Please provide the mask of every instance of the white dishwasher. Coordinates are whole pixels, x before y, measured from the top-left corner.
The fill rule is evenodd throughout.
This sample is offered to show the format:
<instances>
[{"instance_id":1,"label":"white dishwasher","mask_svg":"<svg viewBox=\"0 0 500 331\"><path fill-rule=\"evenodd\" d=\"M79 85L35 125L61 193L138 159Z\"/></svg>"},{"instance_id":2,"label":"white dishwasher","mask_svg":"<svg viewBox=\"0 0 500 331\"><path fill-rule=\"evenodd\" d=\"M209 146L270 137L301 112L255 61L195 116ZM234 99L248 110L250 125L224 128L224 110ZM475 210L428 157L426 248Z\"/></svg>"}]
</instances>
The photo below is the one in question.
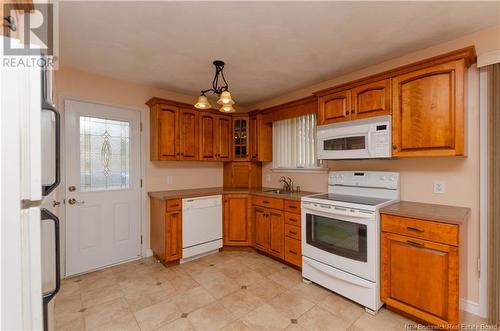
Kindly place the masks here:
<instances>
[{"instance_id":1,"label":"white dishwasher","mask_svg":"<svg viewBox=\"0 0 500 331\"><path fill-rule=\"evenodd\" d=\"M182 229L183 257L180 263L189 261L216 251L223 246L222 233L222 196L218 195L195 198L182 199Z\"/></svg>"}]
</instances>

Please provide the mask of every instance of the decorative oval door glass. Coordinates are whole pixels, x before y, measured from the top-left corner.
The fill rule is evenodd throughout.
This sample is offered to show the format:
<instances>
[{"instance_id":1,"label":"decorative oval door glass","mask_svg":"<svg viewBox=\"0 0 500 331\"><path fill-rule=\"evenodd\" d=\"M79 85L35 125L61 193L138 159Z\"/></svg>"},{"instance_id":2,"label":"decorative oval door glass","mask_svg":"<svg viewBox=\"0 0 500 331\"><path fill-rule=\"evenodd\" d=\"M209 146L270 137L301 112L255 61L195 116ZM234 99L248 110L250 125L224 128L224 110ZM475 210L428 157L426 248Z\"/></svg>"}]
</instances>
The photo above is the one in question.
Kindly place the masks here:
<instances>
[{"instance_id":1,"label":"decorative oval door glass","mask_svg":"<svg viewBox=\"0 0 500 331\"><path fill-rule=\"evenodd\" d=\"M130 187L130 124L129 122L91 117L80 116L80 190L83 192L106 190L126 189Z\"/></svg>"}]
</instances>

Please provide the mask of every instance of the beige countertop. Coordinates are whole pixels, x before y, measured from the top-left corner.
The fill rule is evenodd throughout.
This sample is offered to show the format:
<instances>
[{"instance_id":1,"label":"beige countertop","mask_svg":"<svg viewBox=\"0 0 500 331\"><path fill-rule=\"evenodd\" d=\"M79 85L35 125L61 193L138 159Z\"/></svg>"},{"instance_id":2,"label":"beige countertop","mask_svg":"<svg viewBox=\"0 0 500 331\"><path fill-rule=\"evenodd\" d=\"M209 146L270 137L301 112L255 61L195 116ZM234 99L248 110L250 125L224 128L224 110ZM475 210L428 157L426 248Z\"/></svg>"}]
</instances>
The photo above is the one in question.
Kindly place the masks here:
<instances>
[{"instance_id":1,"label":"beige countertop","mask_svg":"<svg viewBox=\"0 0 500 331\"><path fill-rule=\"evenodd\" d=\"M401 201L387 206L380 209L380 213L383 214L393 215L412 218L416 218L438 222L463 225L468 219L470 212L470 208L424 203L405 201Z\"/></svg>"},{"instance_id":2,"label":"beige countertop","mask_svg":"<svg viewBox=\"0 0 500 331\"><path fill-rule=\"evenodd\" d=\"M272 197L291 200L300 200L304 196L315 194L316 192L305 191L281 194L278 194L274 192L265 192L269 190L276 190L276 188L255 188L251 189L245 188L235 188L213 187L211 188L183 189L184 190L170 190L164 191L148 192L148 195L153 198L167 200L167 199L184 198L190 198L210 195L229 194L251 194Z\"/></svg>"}]
</instances>

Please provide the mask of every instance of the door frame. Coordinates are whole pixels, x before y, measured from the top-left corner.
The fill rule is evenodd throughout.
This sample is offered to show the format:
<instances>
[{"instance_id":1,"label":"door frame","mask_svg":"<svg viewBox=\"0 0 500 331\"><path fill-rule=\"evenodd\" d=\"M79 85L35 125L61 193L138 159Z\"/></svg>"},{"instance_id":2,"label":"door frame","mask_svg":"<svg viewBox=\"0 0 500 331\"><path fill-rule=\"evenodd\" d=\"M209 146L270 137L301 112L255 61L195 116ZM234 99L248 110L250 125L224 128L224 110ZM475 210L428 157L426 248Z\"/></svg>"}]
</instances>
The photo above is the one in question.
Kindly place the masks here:
<instances>
[{"instance_id":1,"label":"door frame","mask_svg":"<svg viewBox=\"0 0 500 331\"><path fill-rule=\"evenodd\" d=\"M147 195L144 183L146 162L145 155L146 142L145 133L146 108L143 109L126 105L113 103L82 97L73 97L61 95L59 101L61 112L61 120L64 125L61 125L61 151L66 151L66 109L67 101L81 102L104 106L124 109L138 112L140 115L140 141L139 145L140 153L140 175L142 184L140 188L140 208L141 248L141 257L135 258L128 261L136 260L143 257L152 256L152 251L147 249L145 237L146 233L146 211ZM59 194L60 198L63 202L61 210L60 208L61 230L62 235L61 238L61 274L64 279L66 275L66 208L65 206L67 195L66 185L67 181L67 170L65 157L61 156L61 170L62 174ZM96 269L97 270L109 267L108 266ZM127 263L123 261L115 264Z\"/></svg>"}]
</instances>

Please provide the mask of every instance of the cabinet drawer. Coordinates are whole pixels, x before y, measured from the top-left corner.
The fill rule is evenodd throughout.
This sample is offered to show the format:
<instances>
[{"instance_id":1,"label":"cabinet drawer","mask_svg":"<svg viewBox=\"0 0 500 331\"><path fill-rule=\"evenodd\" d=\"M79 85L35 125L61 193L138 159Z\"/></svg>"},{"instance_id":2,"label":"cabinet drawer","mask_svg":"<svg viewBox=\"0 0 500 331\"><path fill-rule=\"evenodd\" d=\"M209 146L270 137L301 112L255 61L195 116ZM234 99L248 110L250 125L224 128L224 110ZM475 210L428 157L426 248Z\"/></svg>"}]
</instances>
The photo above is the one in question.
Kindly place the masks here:
<instances>
[{"instance_id":1,"label":"cabinet drawer","mask_svg":"<svg viewBox=\"0 0 500 331\"><path fill-rule=\"evenodd\" d=\"M300 227L288 224L285 224L284 229L285 227L285 236L299 240L301 239L301 231Z\"/></svg>"},{"instance_id":2,"label":"cabinet drawer","mask_svg":"<svg viewBox=\"0 0 500 331\"><path fill-rule=\"evenodd\" d=\"M283 200L281 199L273 198L262 196L253 196L253 204L256 205L260 206L274 209L283 210Z\"/></svg>"},{"instance_id":3,"label":"cabinet drawer","mask_svg":"<svg viewBox=\"0 0 500 331\"><path fill-rule=\"evenodd\" d=\"M167 200L166 205L167 212L168 211L181 211L182 209L182 203L181 199L170 199L172 200Z\"/></svg>"},{"instance_id":4,"label":"cabinet drawer","mask_svg":"<svg viewBox=\"0 0 500 331\"><path fill-rule=\"evenodd\" d=\"M285 224L295 225L296 226L300 227L301 225L301 215L288 212L285 212Z\"/></svg>"},{"instance_id":5,"label":"cabinet drawer","mask_svg":"<svg viewBox=\"0 0 500 331\"><path fill-rule=\"evenodd\" d=\"M397 216L389 215L382 215L382 231L405 235L451 245L458 246L459 237L458 226L455 225L417 219Z\"/></svg>"},{"instance_id":6,"label":"cabinet drawer","mask_svg":"<svg viewBox=\"0 0 500 331\"><path fill-rule=\"evenodd\" d=\"M300 213L300 210L301 206L300 201L288 200L284 200L284 210L288 212L295 213Z\"/></svg>"},{"instance_id":7,"label":"cabinet drawer","mask_svg":"<svg viewBox=\"0 0 500 331\"><path fill-rule=\"evenodd\" d=\"M302 258L301 253L301 243L299 240L286 237L285 238L285 253L284 251L285 261L300 267L301 265Z\"/></svg>"}]
</instances>

